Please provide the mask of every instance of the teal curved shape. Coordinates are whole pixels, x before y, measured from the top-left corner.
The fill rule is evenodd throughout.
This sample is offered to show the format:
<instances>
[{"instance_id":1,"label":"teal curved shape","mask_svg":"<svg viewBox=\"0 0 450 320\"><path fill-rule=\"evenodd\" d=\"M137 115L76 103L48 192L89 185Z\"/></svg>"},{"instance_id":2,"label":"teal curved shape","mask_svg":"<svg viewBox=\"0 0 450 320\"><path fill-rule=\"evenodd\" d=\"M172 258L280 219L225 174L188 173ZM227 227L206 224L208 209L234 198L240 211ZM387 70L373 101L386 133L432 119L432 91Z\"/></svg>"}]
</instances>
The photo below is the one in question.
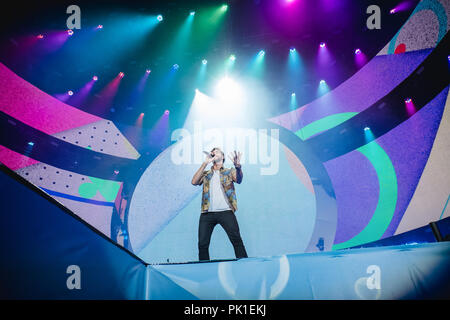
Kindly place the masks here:
<instances>
[{"instance_id":1,"label":"teal curved shape","mask_svg":"<svg viewBox=\"0 0 450 320\"><path fill-rule=\"evenodd\" d=\"M357 112L348 112L344 113L340 113L327 116L311 123L305 126L299 130L295 133L298 136L303 140L307 139L314 135L326 130L328 130L346 121L357 114Z\"/></svg>"},{"instance_id":2,"label":"teal curved shape","mask_svg":"<svg viewBox=\"0 0 450 320\"><path fill-rule=\"evenodd\" d=\"M389 157L382 147L374 140L369 143L356 149L366 157L375 169L379 184L379 195L377 205L371 219L364 229L352 238L344 242L332 245L332 250L336 250L359 245L380 239L388 227L393 217L396 207L398 190L397 179L395 169ZM347 112L328 116L311 123L294 133L304 140L313 135L332 128L349 119L357 114L356 112Z\"/></svg>"},{"instance_id":3,"label":"teal curved shape","mask_svg":"<svg viewBox=\"0 0 450 320\"><path fill-rule=\"evenodd\" d=\"M442 5L438 0L422 0L417 6L405 23L405 24L418 12L424 10L430 10L434 12L438 18L439 24L438 38L436 44L437 45L445 35L447 31L447 17L445 9ZM395 35L392 39L389 44L388 50L388 54L393 54L395 50L395 46L397 38L401 31L403 26Z\"/></svg>"},{"instance_id":4,"label":"teal curved shape","mask_svg":"<svg viewBox=\"0 0 450 320\"><path fill-rule=\"evenodd\" d=\"M332 249L335 250L346 248L374 241L380 239L388 227L393 217L395 211L397 200L398 188L396 175L394 167L389 157L382 147L375 141L373 141L355 150L360 152L367 158L374 168L378 177L379 187L379 196L377 206L370 221L362 231L352 238L344 242L332 245Z\"/></svg>"}]
</instances>

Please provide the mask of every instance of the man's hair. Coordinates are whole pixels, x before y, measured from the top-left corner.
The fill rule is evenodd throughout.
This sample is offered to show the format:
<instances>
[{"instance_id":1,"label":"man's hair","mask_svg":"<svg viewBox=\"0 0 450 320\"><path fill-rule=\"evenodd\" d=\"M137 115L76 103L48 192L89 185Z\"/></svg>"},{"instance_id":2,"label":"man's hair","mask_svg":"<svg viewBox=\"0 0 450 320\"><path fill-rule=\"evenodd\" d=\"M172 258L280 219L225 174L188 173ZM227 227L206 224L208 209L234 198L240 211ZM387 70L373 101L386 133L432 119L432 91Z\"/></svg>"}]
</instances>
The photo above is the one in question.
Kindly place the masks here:
<instances>
[{"instance_id":1,"label":"man's hair","mask_svg":"<svg viewBox=\"0 0 450 320\"><path fill-rule=\"evenodd\" d=\"M223 164L225 161L225 155L223 151L218 147L214 147L210 152L212 153L213 152L216 150L217 150L221 151L223 158Z\"/></svg>"}]
</instances>

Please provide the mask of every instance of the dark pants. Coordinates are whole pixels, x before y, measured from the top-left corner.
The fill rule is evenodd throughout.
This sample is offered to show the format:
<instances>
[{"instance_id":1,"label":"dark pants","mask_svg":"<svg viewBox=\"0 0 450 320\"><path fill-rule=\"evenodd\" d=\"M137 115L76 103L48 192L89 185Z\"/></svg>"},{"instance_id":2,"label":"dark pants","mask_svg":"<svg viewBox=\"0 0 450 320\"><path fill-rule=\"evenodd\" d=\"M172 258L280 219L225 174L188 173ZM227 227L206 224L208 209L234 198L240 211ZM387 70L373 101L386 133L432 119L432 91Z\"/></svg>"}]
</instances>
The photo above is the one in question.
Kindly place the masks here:
<instances>
[{"instance_id":1,"label":"dark pants","mask_svg":"<svg viewBox=\"0 0 450 320\"><path fill-rule=\"evenodd\" d=\"M234 213L230 210L227 211L202 213L200 217L199 228L198 249L199 247L199 260L210 260L209 253L209 248L211 236L214 228L217 224L221 225L227 234L233 246L235 252L236 258L246 258L247 254L242 240L240 234L238 223Z\"/></svg>"}]
</instances>

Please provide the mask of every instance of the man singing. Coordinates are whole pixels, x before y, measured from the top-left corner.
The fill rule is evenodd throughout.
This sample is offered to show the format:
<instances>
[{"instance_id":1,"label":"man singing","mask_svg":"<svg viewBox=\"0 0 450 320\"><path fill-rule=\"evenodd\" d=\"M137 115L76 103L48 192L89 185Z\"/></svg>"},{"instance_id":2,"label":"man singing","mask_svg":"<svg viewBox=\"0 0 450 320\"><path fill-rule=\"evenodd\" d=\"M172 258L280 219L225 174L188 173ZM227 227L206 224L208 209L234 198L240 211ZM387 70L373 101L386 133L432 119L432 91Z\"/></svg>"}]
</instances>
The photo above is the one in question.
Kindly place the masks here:
<instances>
[{"instance_id":1,"label":"man singing","mask_svg":"<svg viewBox=\"0 0 450 320\"><path fill-rule=\"evenodd\" d=\"M201 206L201 214L199 224L198 242L199 256L199 260L210 260L209 253L209 246L212 233L216 224L220 224L226 232L233 246L235 252L236 258L246 258L247 254L242 240L240 234L238 223L234 213L237 209L237 203L234 185L234 182L241 184L243 175L240 163L241 153L234 152L228 157L233 163L235 168L228 169L222 166L225 160L224 153L218 148L213 148L193 177L192 182L193 185L203 185L202 201ZM210 170L205 170L206 166L213 161L213 164Z\"/></svg>"}]
</instances>

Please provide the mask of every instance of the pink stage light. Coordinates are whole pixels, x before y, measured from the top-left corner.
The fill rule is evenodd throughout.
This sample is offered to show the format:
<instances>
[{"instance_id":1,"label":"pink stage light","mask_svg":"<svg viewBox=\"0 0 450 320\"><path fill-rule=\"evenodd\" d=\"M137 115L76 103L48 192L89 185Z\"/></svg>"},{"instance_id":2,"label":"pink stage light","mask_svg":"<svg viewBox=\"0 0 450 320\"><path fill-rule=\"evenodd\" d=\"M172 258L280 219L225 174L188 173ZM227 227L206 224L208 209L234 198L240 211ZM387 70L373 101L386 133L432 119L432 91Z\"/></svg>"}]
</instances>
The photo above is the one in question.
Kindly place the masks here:
<instances>
[{"instance_id":1,"label":"pink stage light","mask_svg":"<svg viewBox=\"0 0 450 320\"><path fill-rule=\"evenodd\" d=\"M93 76L93 80L96 81L98 80L98 77L97 76Z\"/></svg>"},{"instance_id":2,"label":"pink stage light","mask_svg":"<svg viewBox=\"0 0 450 320\"><path fill-rule=\"evenodd\" d=\"M408 115L411 116L417 112L416 108L411 98L406 98L405 100L405 104L406 110Z\"/></svg>"},{"instance_id":3,"label":"pink stage light","mask_svg":"<svg viewBox=\"0 0 450 320\"><path fill-rule=\"evenodd\" d=\"M119 75L120 78L123 78L124 77L124 73L122 72L120 72Z\"/></svg>"},{"instance_id":4,"label":"pink stage light","mask_svg":"<svg viewBox=\"0 0 450 320\"><path fill-rule=\"evenodd\" d=\"M42 34L40 34L38 35L37 36L38 39L43 39L44 37L44 35Z\"/></svg>"},{"instance_id":5,"label":"pink stage light","mask_svg":"<svg viewBox=\"0 0 450 320\"><path fill-rule=\"evenodd\" d=\"M169 110L165 110L164 114L167 115L171 112Z\"/></svg>"},{"instance_id":6,"label":"pink stage light","mask_svg":"<svg viewBox=\"0 0 450 320\"><path fill-rule=\"evenodd\" d=\"M73 91L69 90L68 93L69 96L72 96L73 95Z\"/></svg>"},{"instance_id":7,"label":"pink stage light","mask_svg":"<svg viewBox=\"0 0 450 320\"><path fill-rule=\"evenodd\" d=\"M360 54L361 52L361 50L360 49L356 49L355 52L355 54Z\"/></svg>"},{"instance_id":8,"label":"pink stage light","mask_svg":"<svg viewBox=\"0 0 450 320\"><path fill-rule=\"evenodd\" d=\"M99 24L97 27L97 29L102 29L103 27L103 25Z\"/></svg>"},{"instance_id":9,"label":"pink stage light","mask_svg":"<svg viewBox=\"0 0 450 320\"><path fill-rule=\"evenodd\" d=\"M68 30L67 31L68 35L71 36L72 36L74 32L72 32L74 31L70 29Z\"/></svg>"}]
</instances>

